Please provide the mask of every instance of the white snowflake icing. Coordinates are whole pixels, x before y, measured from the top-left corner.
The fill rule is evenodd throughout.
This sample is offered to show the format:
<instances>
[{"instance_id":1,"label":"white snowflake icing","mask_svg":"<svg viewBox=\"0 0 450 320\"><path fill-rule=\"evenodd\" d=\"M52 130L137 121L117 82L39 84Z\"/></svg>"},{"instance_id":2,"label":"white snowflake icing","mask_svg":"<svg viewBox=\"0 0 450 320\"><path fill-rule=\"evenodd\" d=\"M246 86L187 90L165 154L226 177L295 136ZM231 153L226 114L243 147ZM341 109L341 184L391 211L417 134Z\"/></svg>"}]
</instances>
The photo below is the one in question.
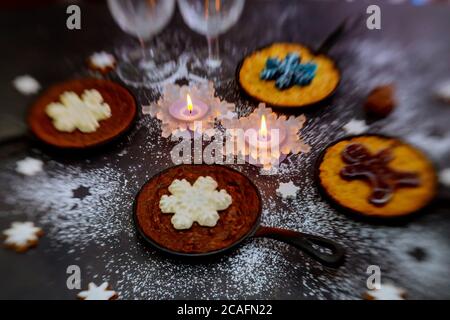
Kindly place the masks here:
<instances>
[{"instance_id":1,"label":"white snowflake icing","mask_svg":"<svg viewBox=\"0 0 450 320\"><path fill-rule=\"evenodd\" d=\"M88 290L82 291L77 294L78 298L85 300L109 300L116 296L117 294L116 292L112 290L108 290L108 282L103 282L100 286L96 286L95 284L91 282L88 286Z\"/></svg>"},{"instance_id":2,"label":"white snowflake icing","mask_svg":"<svg viewBox=\"0 0 450 320\"><path fill-rule=\"evenodd\" d=\"M41 160L30 157L27 157L24 159L16 162L16 171L19 173L24 174L22 175L32 176L42 171L43 169L43 163Z\"/></svg>"},{"instance_id":3,"label":"white snowflake icing","mask_svg":"<svg viewBox=\"0 0 450 320\"><path fill-rule=\"evenodd\" d=\"M363 120L351 119L348 123L343 126L343 128L348 134L352 134L356 135L364 133L368 128L365 121Z\"/></svg>"},{"instance_id":4,"label":"white snowflake icing","mask_svg":"<svg viewBox=\"0 0 450 320\"><path fill-rule=\"evenodd\" d=\"M447 168L440 171L439 176L439 181L445 186L450 187L450 168Z\"/></svg>"},{"instance_id":5,"label":"white snowflake icing","mask_svg":"<svg viewBox=\"0 0 450 320\"><path fill-rule=\"evenodd\" d=\"M34 226L34 222L13 222L10 228L2 232L5 237L6 235L5 244L8 246L15 248L19 250L25 250L30 246L35 244L38 240L39 235L42 233L42 229L38 227Z\"/></svg>"},{"instance_id":6,"label":"white snowflake icing","mask_svg":"<svg viewBox=\"0 0 450 320\"><path fill-rule=\"evenodd\" d=\"M96 52L92 54L89 58L91 64L95 67L100 69L113 68L116 62L114 55L104 51L100 51L102 52Z\"/></svg>"},{"instance_id":7,"label":"white snowflake icing","mask_svg":"<svg viewBox=\"0 0 450 320\"><path fill-rule=\"evenodd\" d=\"M163 213L174 213L171 221L175 229L179 230L191 228L192 224L196 221L200 226L214 227L219 219L218 211L227 209L232 202L232 197L223 189L217 192L218 183L211 177L207 176L198 178L192 186L186 179L180 180L176 179L171 184L168 189L172 195L163 195L160 200L160 208Z\"/></svg>"},{"instance_id":8,"label":"white snowflake icing","mask_svg":"<svg viewBox=\"0 0 450 320\"><path fill-rule=\"evenodd\" d=\"M281 182L278 189L276 190L279 195L284 199L292 198L296 198L297 197L297 193L299 189L299 187L295 185L292 181L290 181L286 183Z\"/></svg>"},{"instance_id":9,"label":"white snowflake icing","mask_svg":"<svg viewBox=\"0 0 450 320\"><path fill-rule=\"evenodd\" d=\"M396 287L396 286L392 284L387 283L381 285L380 289L376 289L370 290L366 292L367 295L374 300L404 300L404 299L406 292L404 289Z\"/></svg>"},{"instance_id":10,"label":"white snowflake icing","mask_svg":"<svg viewBox=\"0 0 450 320\"><path fill-rule=\"evenodd\" d=\"M29 95L37 93L41 87L38 81L31 76L29 75L24 75L16 77L13 81L13 84L16 89L21 93L25 95Z\"/></svg>"},{"instance_id":11,"label":"white snowflake icing","mask_svg":"<svg viewBox=\"0 0 450 320\"><path fill-rule=\"evenodd\" d=\"M103 101L103 98L97 90L93 89L94 90L85 90L80 98L75 92L65 92L60 95L60 102L52 103L47 106L46 111L47 115L53 120L53 124L57 130L64 132L72 132L78 129L83 133L95 132L100 125L99 121L104 120L111 117L111 110L109 105Z\"/></svg>"}]
</instances>

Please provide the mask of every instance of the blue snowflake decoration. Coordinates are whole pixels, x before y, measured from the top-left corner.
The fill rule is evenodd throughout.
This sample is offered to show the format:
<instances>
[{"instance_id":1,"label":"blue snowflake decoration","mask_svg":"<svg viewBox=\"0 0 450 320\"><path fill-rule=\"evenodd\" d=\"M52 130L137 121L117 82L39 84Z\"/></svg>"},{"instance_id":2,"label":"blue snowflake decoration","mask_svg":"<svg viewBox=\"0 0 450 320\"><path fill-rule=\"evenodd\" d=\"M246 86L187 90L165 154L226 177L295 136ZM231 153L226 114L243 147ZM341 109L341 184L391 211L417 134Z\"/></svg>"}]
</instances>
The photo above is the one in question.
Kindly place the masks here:
<instances>
[{"instance_id":1,"label":"blue snowflake decoration","mask_svg":"<svg viewBox=\"0 0 450 320\"><path fill-rule=\"evenodd\" d=\"M287 89L293 86L293 85L306 86L310 84L316 75L317 66L315 63L309 62L304 64L300 63L301 59L298 53L289 53L282 61L277 58L268 58L265 66L260 75L261 80L275 80L276 87L281 90Z\"/></svg>"}]
</instances>

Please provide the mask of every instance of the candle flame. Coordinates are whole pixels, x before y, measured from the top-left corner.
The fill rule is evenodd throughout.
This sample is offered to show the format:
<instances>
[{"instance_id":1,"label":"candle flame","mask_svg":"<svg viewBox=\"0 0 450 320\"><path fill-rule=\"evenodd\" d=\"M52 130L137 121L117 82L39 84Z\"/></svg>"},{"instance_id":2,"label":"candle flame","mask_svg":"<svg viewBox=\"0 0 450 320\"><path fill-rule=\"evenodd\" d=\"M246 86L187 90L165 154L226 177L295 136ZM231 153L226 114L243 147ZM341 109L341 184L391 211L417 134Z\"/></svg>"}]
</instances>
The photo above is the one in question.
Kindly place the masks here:
<instances>
[{"instance_id":1,"label":"candle flame","mask_svg":"<svg viewBox=\"0 0 450 320\"><path fill-rule=\"evenodd\" d=\"M187 94L187 108L190 114L191 112L192 114L193 108L193 104L191 98L189 94Z\"/></svg>"},{"instance_id":2,"label":"candle flame","mask_svg":"<svg viewBox=\"0 0 450 320\"><path fill-rule=\"evenodd\" d=\"M267 128L265 115L262 115L261 120L260 130L259 132L261 136L265 138L266 136L267 138Z\"/></svg>"}]
</instances>

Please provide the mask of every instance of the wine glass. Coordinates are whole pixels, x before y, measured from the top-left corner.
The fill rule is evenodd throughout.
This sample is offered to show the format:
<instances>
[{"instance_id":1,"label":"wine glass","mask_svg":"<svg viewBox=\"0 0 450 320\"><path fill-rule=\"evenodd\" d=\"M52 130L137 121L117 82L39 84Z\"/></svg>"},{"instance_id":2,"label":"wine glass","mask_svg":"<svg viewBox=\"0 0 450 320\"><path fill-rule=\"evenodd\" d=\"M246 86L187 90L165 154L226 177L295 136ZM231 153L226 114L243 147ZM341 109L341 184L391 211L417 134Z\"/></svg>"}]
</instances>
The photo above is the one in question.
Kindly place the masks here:
<instances>
[{"instance_id":1,"label":"wine glass","mask_svg":"<svg viewBox=\"0 0 450 320\"><path fill-rule=\"evenodd\" d=\"M127 33L138 39L139 46L122 48L121 57L121 62L118 66L117 71L120 78L126 83L135 86L141 86L147 83L152 83L161 81L169 77L176 70L176 64L170 56L164 54L165 50L154 50L146 44L157 34L164 29L169 22L173 14L175 6L175 0L108 0L108 6L113 18L122 30Z\"/></svg>"},{"instance_id":2,"label":"wine glass","mask_svg":"<svg viewBox=\"0 0 450 320\"><path fill-rule=\"evenodd\" d=\"M226 32L229 29L237 22L244 8L245 0L178 0L179 7L183 18L186 24L193 30L201 34L206 36L208 47L207 55L202 53L201 63L191 62L189 67L191 73L203 75L206 74L207 77L216 81L226 80L231 77L234 71L234 64L230 56L226 55L220 55L219 44L219 35Z\"/></svg>"}]
</instances>

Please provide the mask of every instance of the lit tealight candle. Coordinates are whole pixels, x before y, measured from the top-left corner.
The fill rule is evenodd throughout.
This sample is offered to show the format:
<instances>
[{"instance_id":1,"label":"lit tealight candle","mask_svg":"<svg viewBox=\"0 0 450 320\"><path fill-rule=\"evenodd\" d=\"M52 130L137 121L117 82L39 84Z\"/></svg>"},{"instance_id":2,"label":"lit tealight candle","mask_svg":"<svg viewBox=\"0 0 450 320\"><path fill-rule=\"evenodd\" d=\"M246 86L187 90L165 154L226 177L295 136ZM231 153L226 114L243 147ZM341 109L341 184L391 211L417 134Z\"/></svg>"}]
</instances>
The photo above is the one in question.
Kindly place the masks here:
<instances>
[{"instance_id":1,"label":"lit tealight candle","mask_svg":"<svg viewBox=\"0 0 450 320\"><path fill-rule=\"evenodd\" d=\"M265 115L262 115L260 123L260 127L258 131L257 139L252 139L251 136L246 135L246 141L251 147L260 149L263 148L268 149L275 148L282 144L286 137L286 132L284 128L274 128L268 131L268 128ZM273 134L277 132L274 130L278 130L278 134Z\"/></svg>"},{"instance_id":2,"label":"lit tealight candle","mask_svg":"<svg viewBox=\"0 0 450 320\"><path fill-rule=\"evenodd\" d=\"M175 118L182 121L191 122L196 121L202 119L206 115L209 110L209 106L202 101L197 99L191 99L190 95L187 93L186 100L182 99L178 100L169 107L169 113Z\"/></svg>"}]
</instances>

